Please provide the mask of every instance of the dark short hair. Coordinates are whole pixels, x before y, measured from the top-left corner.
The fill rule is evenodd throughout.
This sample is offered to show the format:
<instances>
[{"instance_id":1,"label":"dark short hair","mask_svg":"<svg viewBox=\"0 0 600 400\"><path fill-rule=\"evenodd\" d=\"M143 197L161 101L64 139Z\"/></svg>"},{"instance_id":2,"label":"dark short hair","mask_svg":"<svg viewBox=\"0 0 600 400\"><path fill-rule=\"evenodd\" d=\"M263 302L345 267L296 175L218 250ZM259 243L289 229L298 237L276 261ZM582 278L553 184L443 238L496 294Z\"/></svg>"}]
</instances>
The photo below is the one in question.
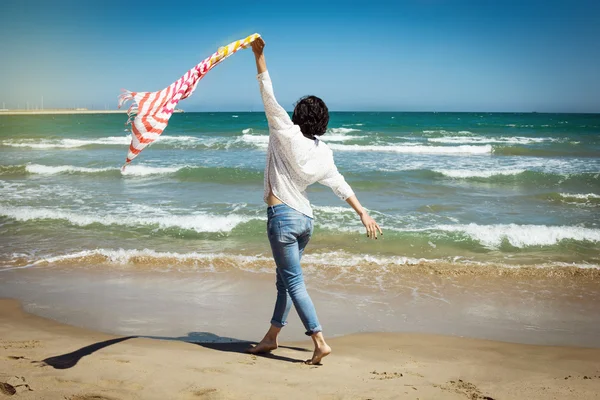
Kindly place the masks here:
<instances>
[{"instance_id":1,"label":"dark short hair","mask_svg":"<svg viewBox=\"0 0 600 400\"><path fill-rule=\"evenodd\" d=\"M329 120L329 116L328 109L324 101L318 97L310 95L312 96L306 96L299 99L295 106L292 118L294 124L299 126L304 136L310 139L323 135L326 131Z\"/></svg>"}]
</instances>

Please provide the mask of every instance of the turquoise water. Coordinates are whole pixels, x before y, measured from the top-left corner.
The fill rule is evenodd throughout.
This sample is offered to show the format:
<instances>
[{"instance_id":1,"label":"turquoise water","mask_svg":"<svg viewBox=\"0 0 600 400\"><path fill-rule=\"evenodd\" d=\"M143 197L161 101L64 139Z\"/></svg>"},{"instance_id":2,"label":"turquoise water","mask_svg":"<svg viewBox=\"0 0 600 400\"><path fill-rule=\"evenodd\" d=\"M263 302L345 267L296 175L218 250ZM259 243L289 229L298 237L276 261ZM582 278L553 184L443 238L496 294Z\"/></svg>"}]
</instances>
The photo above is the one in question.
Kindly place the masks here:
<instances>
[{"instance_id":1,"label":"turquoise water","mask_svg":"<svg viewBox=\"0 0 600 400\"><path fill-rule=\"evenodd\" d=\"M322 139L332 147L338 167L385 232L383 240L368 241L354 212L327 188L315 184L308 193L315 210L315 234L307 251L307 261L321 265L375 265L364 273L377 274L377 270L419 262L441 262L520 265L543 264L594 267L600 266L600 115L564 114L413 113L332 113L329 130ZM0 116L0 233L2 240L0 263L5 267L36 265L42 262L108 263L121 266L148 265L157 268L219 268L264 269L271 265L265 231L266 213L262 198L262 179L268 136L264 113L176 113L160 140L144 151L123 174L121 170L129 143L124 114L88 115Z\"/></svg>"}]
</instances>

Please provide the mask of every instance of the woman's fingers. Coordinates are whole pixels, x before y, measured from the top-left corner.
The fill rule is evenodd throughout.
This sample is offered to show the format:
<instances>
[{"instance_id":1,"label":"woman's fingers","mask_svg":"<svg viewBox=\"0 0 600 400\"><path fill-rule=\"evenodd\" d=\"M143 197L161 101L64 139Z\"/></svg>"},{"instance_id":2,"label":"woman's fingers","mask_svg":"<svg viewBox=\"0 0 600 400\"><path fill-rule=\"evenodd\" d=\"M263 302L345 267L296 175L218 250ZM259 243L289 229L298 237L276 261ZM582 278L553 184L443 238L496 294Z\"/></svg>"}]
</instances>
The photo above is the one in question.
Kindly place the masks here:
<instances>
[{"instance_id":1,"label":"woman's fingers","mask_svg":"<svg viewBox=\"0 0 600 400\"><path fill-rule=\"evenodd\" d=\"M377 233L376 224L372 223L370 223L366 226L367 230L367 236L372 239L377 239Z\"/></svg>"},{"instance_id":2,"label":"woman's fingers","mask_svg":"<svg viewBox=\"0 0 600 400\"><path fill-rule=\"evenodd\" d=\"M373 219L369 217L367 221L363 221L364 224L367 232L367 237L371 239L378 239L378 231L380 235L384 235L382 230L377 223Z\"/></svg>"},{"instance_id":3,"label":"woman's fingers","mask_svg":"<svg viewBox=\"0 0 600 400\"><path fill-rule=\"evenodd\" d=\"M262 48L263 50L265 44L264 40L260 37L256 39L251 43L253 50L253 51L258 52L262 51Z\"/></svg>"}]
</instances>

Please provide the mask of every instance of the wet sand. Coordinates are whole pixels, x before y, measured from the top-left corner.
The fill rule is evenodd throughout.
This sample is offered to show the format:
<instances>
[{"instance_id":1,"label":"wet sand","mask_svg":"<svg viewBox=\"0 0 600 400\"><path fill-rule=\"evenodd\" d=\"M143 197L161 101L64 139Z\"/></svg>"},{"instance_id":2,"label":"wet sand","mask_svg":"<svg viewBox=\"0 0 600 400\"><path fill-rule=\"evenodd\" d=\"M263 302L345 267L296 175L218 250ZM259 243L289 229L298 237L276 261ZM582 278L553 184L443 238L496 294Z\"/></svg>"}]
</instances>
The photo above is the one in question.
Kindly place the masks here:
<instances>
[{"instance_id":1,"label":"wet sand","mask_svg":"<svg viewBox=\"0 0 600 400\"><path fill-rule=\"evenodd\" d=\"M348 272L334 279L332 269L309 267L305 269L306 282L328 338L357 333L384 332L405 332L450 335L528 344L570 346L600 347L600 284L586 275L567 277L499 274L460 275L432 273L427 269L389 274L379 281ZM0 271L0 294L20 300L26 311L67 324L117 335L140 335L186 337L189 332L207 332L224 337L234 337L246 340L259 340L268 326L276 297L273 273L227 269L197 270L192 267L152 270L144 263L132 265L88 265L56 266L50 265ZM292 310L288 325L282 333L282 340L305 340L303 328L296 313Z\"/></svg>"},{"instance_id":2,"label":"wet sand","mask_svg":"<svg viewBox=\"0 0 600 400\"><path fill-rule=\"evenodd\" d=\"M286 342L270 356L253 356L242 352L249 344L221 338L219 344L206 334L187 338L198 343L142 337L118 337L62 324L23 312L16 300L0 300L0 391L6 396L15 393L13 398L32 399L97 399L306 399L595 399L600 398L600 349L524 345L464 338L419 334L381 333L359 334L335 338L330 341L335 352L320 366L308 366L301 362L310 356L309 342Z\"/></svg>"}]
</instances>

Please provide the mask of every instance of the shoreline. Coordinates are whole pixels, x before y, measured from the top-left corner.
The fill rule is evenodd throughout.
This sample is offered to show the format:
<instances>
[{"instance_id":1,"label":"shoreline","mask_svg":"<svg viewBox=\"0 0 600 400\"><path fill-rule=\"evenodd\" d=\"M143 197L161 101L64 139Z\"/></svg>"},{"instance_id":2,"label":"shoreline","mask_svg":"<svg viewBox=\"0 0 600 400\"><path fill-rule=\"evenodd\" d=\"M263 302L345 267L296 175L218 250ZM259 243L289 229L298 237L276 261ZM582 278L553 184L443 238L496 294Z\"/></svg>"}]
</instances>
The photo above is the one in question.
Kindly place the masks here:
<instances>
[{"instance_id":1,"label":"shoreline","mask_svg":"<svg viewBox=\"0 0 600 400\"><path fill-rule=\"evenodd\" d=\"M375 282L366 282L360 277L335 278L339 271L328 268L304 266L306 283L328 338L363 332L408 332L460 336L525 344L578 346L600 348L600 311L597 306L600 299L600 288L597 281L588 281L580 276L556 277L487 275L439 275L426 270L415 273L399 270ZM217 335L260 339L271 316L275 293L274 277L271 268L254 271L242 262L238 269L223 268L215 261L208 269L199 265L195 268L172 265L167 268L160 264L147 265L143 264L118 265L95 264L82 266L76 261L70 266L50 264L18 269L0 270L0 292L5 297L20 299L26 311L68 324L118 335L185 336L188 332L209 331ZM304 331L296 314L292 312L282 337L286 340L304 340Z\"/></svg>"},{"instance_id":2,"label":"shoreline","mask_svg":"<svg viewBox=\"0 0 600 400\"><path fill-rule=\"evenodd\" d=\"M271 355L255 356L243 352L251 342L233 339L216 344L214 335L206 332L191 333L185 338L120 337L66 325L26 313L17 300L0 299L0 372L3 390L13 389L22 399L157 399L303 399L308 397L322 399L488 399L597 399L600 392L600 349L525 345L448 336L400 333L366 333L339 337L328 340L334 351L321 366L309 366L301 363L311 355L310 341L285 342Z\"/></svg>"}]
</instances>

